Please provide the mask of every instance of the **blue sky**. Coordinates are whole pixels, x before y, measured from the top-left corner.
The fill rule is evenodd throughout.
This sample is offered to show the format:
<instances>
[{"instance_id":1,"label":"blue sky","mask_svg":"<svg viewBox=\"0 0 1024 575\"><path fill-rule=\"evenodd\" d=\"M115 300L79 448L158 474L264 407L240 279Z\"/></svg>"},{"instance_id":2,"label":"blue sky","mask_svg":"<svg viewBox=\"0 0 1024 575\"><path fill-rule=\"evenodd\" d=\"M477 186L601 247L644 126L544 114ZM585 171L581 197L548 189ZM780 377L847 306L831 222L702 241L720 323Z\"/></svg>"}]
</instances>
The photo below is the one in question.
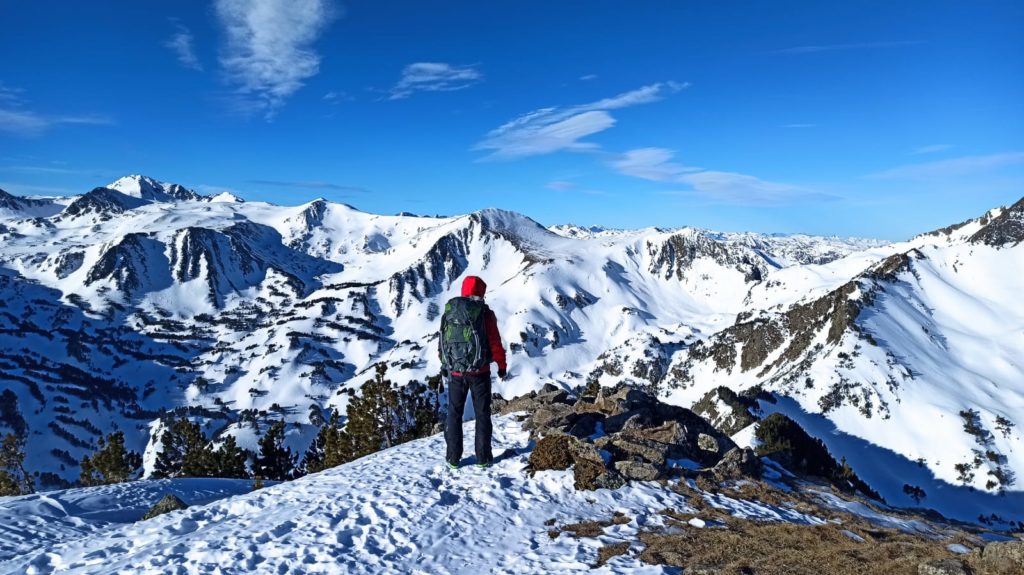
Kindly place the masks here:
<instances>
[{"instance_id":1,"label":"blue sky","mask_svg":"<svg viewBox=\"0 0 1024 575\"><path fill-rule=\"evenodd\" d=\"M681 1L461 2L266 0L57 2L0 0L0 187L21 194L79 193L134 172L209 192L228 189L248 199L295 205L321 196L374 212L461 213L492 206L520 211L547 225L568 222L625 227L694 225L713 229L852 235L897 239L962 220L1024 196L1024 2L697 2Z\"/></svg>"}]
</instances>

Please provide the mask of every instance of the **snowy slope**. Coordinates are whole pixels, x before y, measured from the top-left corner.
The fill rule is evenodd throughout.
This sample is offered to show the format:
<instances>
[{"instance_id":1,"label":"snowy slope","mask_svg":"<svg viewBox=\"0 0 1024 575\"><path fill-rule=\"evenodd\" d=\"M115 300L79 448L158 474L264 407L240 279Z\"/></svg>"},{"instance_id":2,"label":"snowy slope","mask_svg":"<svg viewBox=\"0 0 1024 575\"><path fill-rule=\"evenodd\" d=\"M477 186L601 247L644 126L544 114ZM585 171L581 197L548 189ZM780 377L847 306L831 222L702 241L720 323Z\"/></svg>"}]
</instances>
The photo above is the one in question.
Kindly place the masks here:
<instances>
[{"instance_id":1,"label":"snowy slope","mask_svg":"<svg viewBox=\"0 0 1024 575\"><path fill-rule=\"evenodd\" d=\"M671 368L671 401L686 405L720 384L739 390L758 385L787 397L785 412L814 430L837 453L843 453L861 477L880 490L890 503L912 504L900 487L907 482L950 492L928 503L955 516L968 517L986 507L1007 513L1024 511L1016 476L1024 467L1024 438L1020 430L1024 406L1024 305L1019 295L1024 292L1024 238L1020 224L1024 201L961 227L969 230L958 239L934 242L935 235L925 235L841 285L817 284L824 295L743 316L734 326L676 355ZM1000 498L988 494L1011 491L1015 496Z\"/></svg>"},{"instance_id":2,"label":"snowy slope","mask_svg":"<svg viewBox=\"0 0 1024 575\"><path fill-rule=\"evenodd\" d=\"M171 568L190 573L400 573L404 574L493 573L522 574L564 572L625 573L672 573L674 569L643 564L635 557L617 557L602 568L592 569L600 544L632 539L640 528L663 525L662 509L693 512L685 497L657 483L634 483L617 490L575 491L571 471L543 471L530 478L525 472L529 436L512 417L501 417L495 423L496 465L485 472L470 466L453 473L442 466L443 439L439 436L411 442L305 478L137 523L111 525L62 540L42 540L31 550L0 562L0 573L165 573ZM737 517L821 525L826 520L794 510L720 495L712 499L714 505ZM600 538L549 537L550 519L562 524L598 517L610 517L618 511L631 519L628 523L612 526ZM11 509L29 503L16 500L7 504ZM469 443L473 434L466 428Z\"/></svg>"}]
</instances>

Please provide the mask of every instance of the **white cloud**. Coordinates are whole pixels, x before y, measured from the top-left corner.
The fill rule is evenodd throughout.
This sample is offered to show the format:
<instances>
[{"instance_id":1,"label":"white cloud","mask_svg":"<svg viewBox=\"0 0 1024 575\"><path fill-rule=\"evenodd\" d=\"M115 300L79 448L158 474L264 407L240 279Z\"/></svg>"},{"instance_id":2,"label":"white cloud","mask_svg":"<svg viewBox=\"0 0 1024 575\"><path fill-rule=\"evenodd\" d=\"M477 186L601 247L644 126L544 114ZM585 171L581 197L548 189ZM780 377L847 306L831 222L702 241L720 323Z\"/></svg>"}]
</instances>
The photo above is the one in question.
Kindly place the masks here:
<instances>
[{"instance_id":1,"label":"white cloud","mask_svg":"<svg viewBox=\"0 0 1024 575\"><path fill-rule=\"evenodd\" d=\"M466 88L482 80L483 74L474 66L456 66L448 63L426 62L420 62L408 65L403 69L401 78L395 86L390 91L390 99L394 100L406 98L416 92L456 91Z\"/></svg>"},{"instance_id":2,"label":"white cloud","mask_svg":"<svg viewBox=\"0 0 1024 575\"><path fill-rule=\"evenodd\" d=\"M778 54L804 54L834 51L842 51L915 46L923 43L920 41L881 41L875 42L817 45L806 45L774 50L771 52Z\"/></svg>"},{"instance_id":3,"label":"white cloud","mask_svg":"<svg viewBox=\"0 0 1024 575\"><path fill-rule=\"evenodd\" d=\"M942 179L965 176L994 171L999 169L1016 165L1024 164L1024 152L1007 152L997 154L961 157L952 159L901 166L868 175L868 179L891 180L925 180Z\"/></svg>"},{"instance_id":4,"label":"white cloud","mask_svg":"<svg viewBox=\"0 0 1024 575\"><path fill-rule=\"evenodd\" d=\"M954 146L947 144L934 144L917 148L911 152L911 155L920 155L938 153L951 149Z\"/></svg>"},{"instance_id":5,"label":"white cloud","mask_svg":"<svg viewBox=\"0 0 1024 575\"><path fill-rule=\"evenodd\" d=\"M163 44L168 48L174 52L180 64L186 68L202 72L203 68L199 61L194 48L194 38L190 30L186 27L180 24L176 24L177 29L174 35Z\"/></svg>"},{"instance_id":6,"label":"white cloud","mask_svg":"<svg viewBox=\"0 0 1024 575\"><path fill-rule=\"evenodd\" d=\"M817 124L805 123L794 123L792 124L786 124L779 126L787 129L804 129L817 127Z\"/></svg>"},{"instance_id":7,"label":"white cloud","mask_svg":"<svg viewBox=\"0 0 1024 575\"><path fill-rule=\"evenodd\" d=\"M333 16L333 11L326 0L215 0L216 10L226 34L226 46L220 60L230 82L235 85L243 100L240 107L262 112L267 119L271 118L287 99L302 87L305 81L319 72L320 56L312 46Z\"/></svg>"},{"instance_id":8,"label":"white cloud","mask_svg":"<svg viewBox=\"0 0 1024 575\"><path fill-rule=\"evenodd\" d=\"M22 136L37 136L52 128L64 125L108 125L113 123L109 118L96 115L46 115L23 109L0 109L0 132L6 132Z\"/></svg>"},{"instance_id":9,"label":"white cloud","mask_svg":"<svg viewBox=\"0 0 1024 575\"><path fill-rule=\"evenodd\" d=\"M826 199L831 197L788 184L766 181L749 175L690 167L672 161L673 151L662 148L641 148L628 151L609 160L610 166L621 174L647 180L687 185L690 190L668 192L669 195L691 195L695 193L711 200L726 203L752 205L771 205L795 200Z\"/></svg>"},{"instance_id":10,"label":"white cloud","mask_svg":"<svg viewBox=\"0 0 1024 575\"><path fill-rule=\"evenodd\" d=\"M599 149L597 144L580 141L583 137L608 129L616 123L609 111L658 101L666 95L683 89L690 85L671 82L663 82L650 85L591 103L564 108L543 108L530 112L512 120L487 134L483 140L474 146L474 150L484 150L492 152L484 159L511 159L551 153L563 150L580 151Z\"/></svg>"},{"instance_id":11,"label":"white cloud","mask_svg":"<svg viewBox=\"0 0 1024 575\"><path fill-rule=\"evenodd\" d=\"M576 189L578 186L575 182L564 180L554 180L545 185L546 187L554 191L564 192Z\"/></svg>"},{"instance_id":12,"label":"white cloud","mask_svg":"<svg viewBox=\"0 0 1024 575\"><path fill-rule=\"evenodd\" d=\"M593 80L598 78L598 74L585 74L579 78L579 80L584 81L588 81Z\"/></svg>"},{"instance_id":13,"label":"white cloud","mask_svg":"<svg viewBox=\"0 0 1024 575\"><path fill-rule=\"evenodd\" d=\"M609 163L617 171L622 174L643 179L662 182L671 181L677 181L680 176L688 172L699 171L699 168L689 168L677 163L672 162L673 152L667 149L651 147L631 150L612 159Z\"/></svg>"}]
</instances>

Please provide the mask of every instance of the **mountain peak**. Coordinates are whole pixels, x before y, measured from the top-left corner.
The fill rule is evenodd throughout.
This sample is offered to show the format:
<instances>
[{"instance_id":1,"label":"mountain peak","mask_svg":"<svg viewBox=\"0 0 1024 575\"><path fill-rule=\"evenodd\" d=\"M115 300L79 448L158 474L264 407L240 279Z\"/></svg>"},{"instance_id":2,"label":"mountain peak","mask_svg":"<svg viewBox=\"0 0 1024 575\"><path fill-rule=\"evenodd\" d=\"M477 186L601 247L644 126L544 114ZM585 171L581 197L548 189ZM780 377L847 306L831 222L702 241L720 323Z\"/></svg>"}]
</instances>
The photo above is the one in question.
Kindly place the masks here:
<instances>
[{"instance_id":1,"label":"mountain peak","mask_svg":"<svg viewBox=\"0 0 1024 575\"><path fill-rule=\"evenodd\" d=\"M195 192L177 184L164 183L147 176L136 174L131 174L118 179L107 187L132 197L145 200L161 202L189 201L203 199L203 197Z\"/></svg>"}]
</instances>

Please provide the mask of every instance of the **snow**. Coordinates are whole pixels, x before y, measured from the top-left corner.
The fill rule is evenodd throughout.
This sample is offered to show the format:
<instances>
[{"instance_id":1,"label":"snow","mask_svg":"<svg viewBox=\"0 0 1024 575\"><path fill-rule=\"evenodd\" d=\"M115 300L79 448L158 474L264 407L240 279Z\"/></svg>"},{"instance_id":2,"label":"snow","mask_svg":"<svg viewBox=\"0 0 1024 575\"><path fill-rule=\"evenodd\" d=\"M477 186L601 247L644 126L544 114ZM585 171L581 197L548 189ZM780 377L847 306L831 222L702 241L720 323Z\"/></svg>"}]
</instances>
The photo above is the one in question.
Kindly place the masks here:
<instances>
[{"instance_id":1,"label":"snow","mask_svg":"<svg viewBox=\"0 0 1024 575\"><path fill-rule=\"evenodd\" d=\"M50 538L0 565L0 573L165 573L172 568L189 573L289 572L294 573L511 573L590 572L600 545L633 537L642 526L657 524L661 509L690 510L684 497L656 483L639 483L614 491L577 492L570 472L544 471L531 478L525 472L529 436L511 416L495 419L495 466L485 471L470 465L453 472L443 466L443 438L437 436L409 443L318 474L141 522L96 526L72 536ZM604 537L580 540L564 534L552 540L546 520L555 519L559 525L592 518L611 518L616 511L624 513L634 521L607 529ZM644 565L634 558L622 557L596 573L665 573L666 568ZM38 518L25 532L45 524L44 513L19 502L19 515Z\"/></svg>"}]
</instances>

